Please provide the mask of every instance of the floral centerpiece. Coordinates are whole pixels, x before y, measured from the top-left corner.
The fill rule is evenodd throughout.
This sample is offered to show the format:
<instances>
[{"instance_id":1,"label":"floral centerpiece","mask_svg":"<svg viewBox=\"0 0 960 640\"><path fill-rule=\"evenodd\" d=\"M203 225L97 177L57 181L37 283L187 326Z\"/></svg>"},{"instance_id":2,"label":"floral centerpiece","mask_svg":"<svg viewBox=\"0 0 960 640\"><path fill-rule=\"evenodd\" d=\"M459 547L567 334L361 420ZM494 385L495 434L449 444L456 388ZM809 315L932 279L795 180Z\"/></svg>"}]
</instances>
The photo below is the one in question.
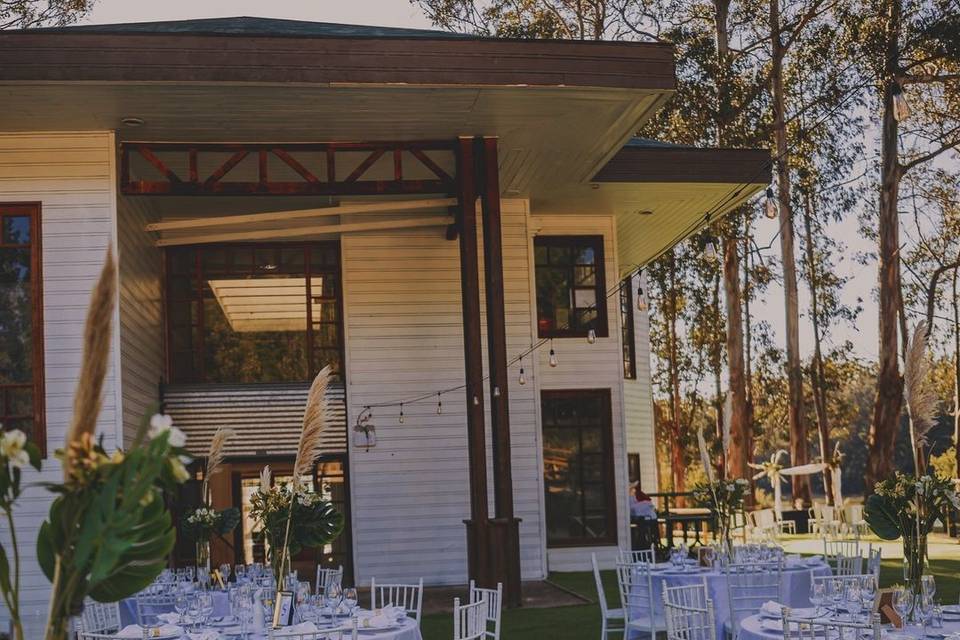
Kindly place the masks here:
<instances>
[{"instance_id":1,"label":"floral centerpiece","mask_svg":"<svg viewBox=\"0 0 960 640\"><path fill-rule=\"evenodd\" d=\"M735 515L742 511L745 498L749 489L749 482L741 477L733 480L718 480L697 485L693 489L693 500L698 506L710 508L716 517L717 536L727 551L732 550L732 534L735 522Z\"/></svg>"},{"instance_id":2,"label":"floral centerpiece","mask_svg":"<svg viewBox=\"0 0 960 640\"><path fill-rule=\"evenodd\" d=\"M230 429L219 428L213 437L207 457L201 492L203 504L187 514L181 525L181 529L186 537L196 542L196 565L210 571L210 542L214 536L225 536L237 526L241 517L239 509L233 506L219 511L211 506L212 498L210 479L220 470L225 454L225 444L234 432Z\"/></svg>"}]
</instances>

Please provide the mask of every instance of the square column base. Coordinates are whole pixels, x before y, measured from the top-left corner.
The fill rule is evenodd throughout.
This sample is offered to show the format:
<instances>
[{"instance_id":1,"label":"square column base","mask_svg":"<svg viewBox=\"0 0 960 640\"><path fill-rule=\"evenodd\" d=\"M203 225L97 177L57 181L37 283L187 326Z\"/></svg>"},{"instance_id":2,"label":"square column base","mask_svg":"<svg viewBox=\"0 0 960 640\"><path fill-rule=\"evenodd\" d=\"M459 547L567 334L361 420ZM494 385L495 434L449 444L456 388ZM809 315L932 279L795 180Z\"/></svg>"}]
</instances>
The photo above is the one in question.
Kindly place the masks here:
<instances>
[{"instance_id":1,"label":"square column base","mask_svg":"<svg viewBox=\"0 0 960 640\"><path fill-rule=\"evenodd\" d=\"M464 521L467 529L468 575L481 587L495 589L498 582L503 584L503 608L519 608L522 602L519 535L520 518L494 518L486 521L475 522L470 520Z\"/></svg>"}]
</instances>

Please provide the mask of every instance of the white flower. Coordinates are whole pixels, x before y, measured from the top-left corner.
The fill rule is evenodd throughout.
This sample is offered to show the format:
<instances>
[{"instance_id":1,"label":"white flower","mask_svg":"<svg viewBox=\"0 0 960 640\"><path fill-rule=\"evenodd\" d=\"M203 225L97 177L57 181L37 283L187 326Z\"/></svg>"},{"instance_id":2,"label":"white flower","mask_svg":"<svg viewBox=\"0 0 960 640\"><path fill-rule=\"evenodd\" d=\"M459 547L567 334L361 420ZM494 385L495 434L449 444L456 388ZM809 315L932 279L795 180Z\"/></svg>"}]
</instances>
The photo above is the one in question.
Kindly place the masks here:
<instances>
[{"instance_id":1,"label":"white flower","mask_svg":"<svg viewBox=\"0 0 960 640\"><path fill-rule=\"evenodd\" d=\"M266 465L262 470L260 474L260 492L264 494L269 493L271 486L271 470L269 465Z\"/></svg>"},{"instance_id":2,"label":"white flower","mask_svg":"<svg viewBox=\"0 0 960 640\"><path fill-rule=\"evenodd\" d=\"M173 426L173 421L170 416L162 414L156 414L151 417L150 424L150 428L148 434L151 439L155 439L164 433L169 432L168 442L172 447L181 448L185 446L187 438L185 434L180 430Z\"/></svg>"},{"instance_id":3,"label":"white flower","mask_svg":"<svg viewBox=\"0 0 960 640\"><path fill-rule=\"evenodd\" d=\"M3 433L2 438L0 438L0 454L7 459L10 465L15 468L20 468L29 464L29 456L25 449L26 440L26 434L20 430L14 429Z\"/></svg>"}]
</instances>

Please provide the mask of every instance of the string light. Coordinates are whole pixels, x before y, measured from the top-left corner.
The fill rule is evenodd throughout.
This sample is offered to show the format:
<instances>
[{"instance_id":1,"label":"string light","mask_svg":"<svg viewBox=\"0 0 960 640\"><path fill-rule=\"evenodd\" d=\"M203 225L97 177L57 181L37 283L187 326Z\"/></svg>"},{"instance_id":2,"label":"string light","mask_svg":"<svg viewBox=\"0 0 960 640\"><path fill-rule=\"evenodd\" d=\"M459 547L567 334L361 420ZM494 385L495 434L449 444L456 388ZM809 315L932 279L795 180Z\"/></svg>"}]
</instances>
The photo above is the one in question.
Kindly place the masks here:
<instances>
[{"instance_id":1,"label":"string light","mask_svg":"<svg viewBox=\"0 0 960 640\"><path fill-rule=\"evenodd\" d=\"M404 424L404 418L403 403L401 402L399 406L399 417L398 419L400 424Z\"/></svg>"},{"instance_id":2,"label":"string light","mask_svg":"<svg viewBox=\"0 0 960 640\"><path fill-rule=\"evenodd\" d=\"M442 405L441 394L439 391L437 394L438 401L437 408L437 415L441 415L442 413Z\"/></svg>"},{"instance_id":3,"label":"string light","mask_svg":"<svg viewBox=\"0 0 960 640\"><path fill-rule=\"evenodd\" d=\"M703 255L708 261L713 262L717 260L718 254L714 237L707 232L702 238L703 244Z\"/></svg>"},{"instance_id":4,"label":"string light","mask_svg":"<svg viewBox=\"0 0 960 640\"><path fill-rule=\"evenodd\" d=\"M526 380L524 371L523 362L523 358L524 357L520 356L519 361L520 365L519 372L519 376L518 383L522 386L526 384Z\"/></svg>"},{"instance_id":5,"label":"string light","mask_svg":"<svg viewBox=\"0 0 960 640\"><path fill-rule=\"evenodd\" d=\"M772 187L767 187L765 199L765 214L768 219L776 219L779 214L779 206L774 194Z\"/></svg>"},{"instance_id":6,"label":"string light","mask_svg":"<svg viewBox=\"0 0 960 640\"><path fill-rule=\"evenodd\" d=\"M648 303L642 286L638 286L637 295L637 307L638 311L642 312L646 312L648 309Z\"/></svg>"},{"instance_id":7,"label":"string light","mask_svg":"<svg viewBox=\"0 0 960 640\"><path fill-rule=\"evenodd\" d=\"M593 344L595 343L597 338L596 333L596 331L592 328L590 328L587 335L587 340L588 344Z\"/></svg>"},{"instance_id":8,"label":"string light","mask_svg":"<svg viewBox=\"0 0 960 640\"><path fill-rule=\"evenodd\" d=\"M911 108L903 92L902 88L898 82L894 82L892 89L893 110L893 114L896 121L901 122L910 117L911 113Z\"/></svg>"},{"instance_id":9,"label":"string light","mask_svg":"<svg viewBox=\"0 0 960 640\"><path fill-rule=\"evenodd\" d=\"M500 392L499 386L494 386L493 391L493 397L500 397L501 393Z\"/></svg>"},{"instance_id":10,"label":"string light","mask_svg":"<svg viewBox=\"0 0 960 640\"><path fill-rule=\"evenodd\" d=\"M475 394L473 397L473 404L474 406L478 406L479 404L479 400L477 396Z\"/></svg>"},{"instance_id":11,"label":"string light","mask_svg":"<svg viewBox=\"0 0 960 640\"><path fill-rule=\"evenodd\" d=\"M549 362L549 366L554 368L558 366L558 361L554 350L553 345L552 339L550 339Z\"/></svg>"}]
</instances>

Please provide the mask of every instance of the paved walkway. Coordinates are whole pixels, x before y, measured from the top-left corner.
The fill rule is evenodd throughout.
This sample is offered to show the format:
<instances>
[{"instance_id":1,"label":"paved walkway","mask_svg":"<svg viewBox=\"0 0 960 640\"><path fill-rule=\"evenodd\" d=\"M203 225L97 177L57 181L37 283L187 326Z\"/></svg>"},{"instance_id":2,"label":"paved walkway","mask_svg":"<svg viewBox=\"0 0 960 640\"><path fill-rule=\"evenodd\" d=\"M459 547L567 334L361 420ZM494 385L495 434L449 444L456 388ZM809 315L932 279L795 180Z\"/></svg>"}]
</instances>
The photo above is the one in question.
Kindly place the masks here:
<instances>
[{"instance_id":1,"label":"paved walkway","mask_svg":"<svg viewBox=\"0 0 960 640\"><path fill-rule=\"evenodd\" d=\"M960 541L942 534L932 534L928 540L928 552L931 559L960 559ZM820 554L824 552L822 539L818 536L782 536L780 542L788 553ZM862 541L867 544L872 544L875 548L879 545L882 549L882 558L887 559L902 558L902 544L901 540L891 541L885 541L871 535L863 537Z\"/></svg>"}]
</instances>

